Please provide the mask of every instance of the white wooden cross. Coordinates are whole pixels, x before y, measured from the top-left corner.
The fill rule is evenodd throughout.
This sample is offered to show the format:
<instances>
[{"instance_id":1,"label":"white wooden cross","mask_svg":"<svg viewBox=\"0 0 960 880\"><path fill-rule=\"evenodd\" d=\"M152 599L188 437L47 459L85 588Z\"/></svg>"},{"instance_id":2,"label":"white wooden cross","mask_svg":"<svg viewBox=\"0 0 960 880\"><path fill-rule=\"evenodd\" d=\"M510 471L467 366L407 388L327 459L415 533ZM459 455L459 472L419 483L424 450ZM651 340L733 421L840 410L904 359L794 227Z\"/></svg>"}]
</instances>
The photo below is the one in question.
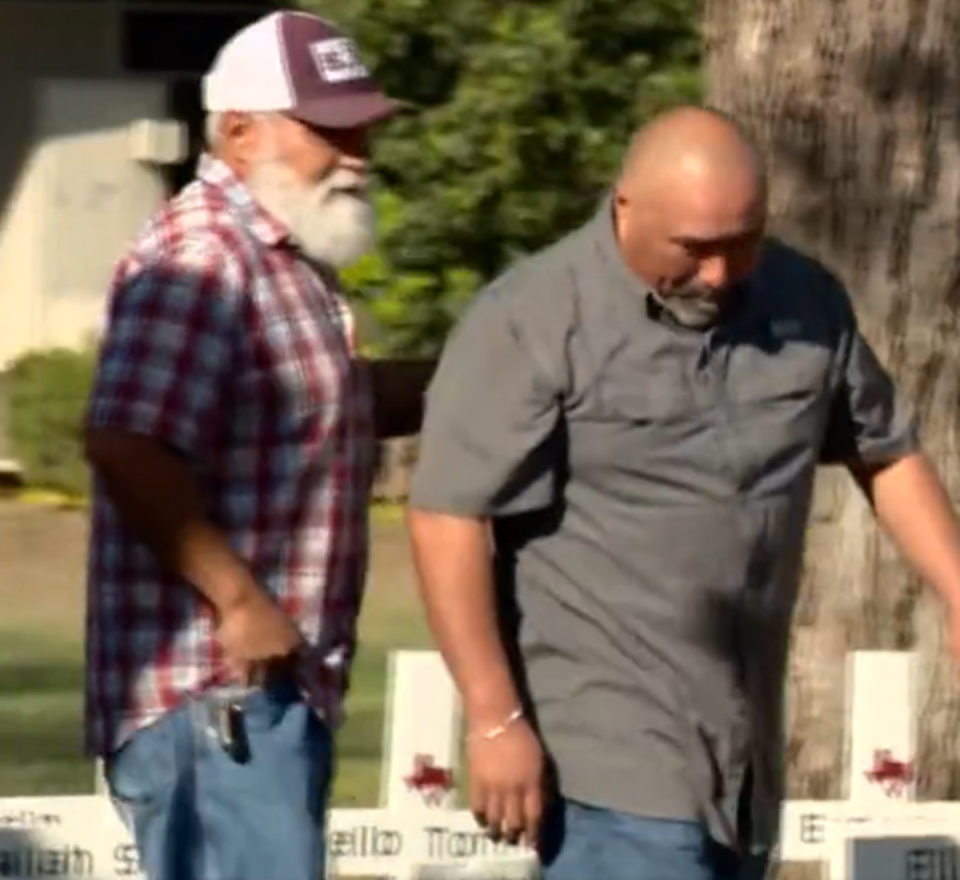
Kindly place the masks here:
<instances>
[{"instance_id":1,"label":"white wooden cross","mask_svg":"<svg viewBox=\"0 0 960 880\"><path fill-rule=\"evenodd\" d=\"M960 838L960 802L916 802L915 795L917 728L920 706L917 698L915 654L903 652L858 652L848 655L847 694L847 727L849 738L846 801L787 801L783 811L780 862L827 861L829 880L960 880L960 859L957 855Z\"/></svg>"},{"instance_id":2,"label":"white wooden cross","mask_svg":"<svg viewBox=\"0 0 960 880\"><path fill-rule=\"evenodd\" d=\"M392 874L396 880L427 880L442 877L476 877L485 880L525 880L539 874L535 854L519 848L493 844L468 812L455 810L460 751L461 714L458 695L440 654L432 651L404 651L391 654L388 682L380 800L389 813L403 817L408 833L419 834L423 851L410 860L410 867ZM336 863L336 847L331 840L331 871L348 875Z\"/></svg>"},{"instance_id":3,"label":"white wooden cross","mask_svg":"<svg viewBox=\"0 0 960 880\"><path fill-rule=\"evenodd\" d=\"M391 654L380 809L332 809L328 820L328 877L387 876L401 880L468 880L528 880L539 875L535 854L525 849L492 843L467 811L454 809L460 719L457 695L441 658L434 652L402 651ZM135 848L109 801L102 794L68 797L28 797L0 799L0 879L31 880L46 876L69 880L141 880ZM96 787L102 791L99 773Z\"/></svg>"},{"instance_id":4,"label":"white wooden cross","mask_svg":"<svg viewBox=\"0 0 960 880\"><path fill-rule=\"evenodd\" d=\"M847 742L846 801L787 801L782 812L780 860L785 862L826 861L830 859L834 839L844 826L885 811L899 802L914 800L913 773L886 781L874 779L870 772L877 752L889 752L892 760L906 762L913 769L917 704L915 687L914 656L906 652L855 652L847 655L846 684L846 720Z\"/></svg>"}]
</instances>

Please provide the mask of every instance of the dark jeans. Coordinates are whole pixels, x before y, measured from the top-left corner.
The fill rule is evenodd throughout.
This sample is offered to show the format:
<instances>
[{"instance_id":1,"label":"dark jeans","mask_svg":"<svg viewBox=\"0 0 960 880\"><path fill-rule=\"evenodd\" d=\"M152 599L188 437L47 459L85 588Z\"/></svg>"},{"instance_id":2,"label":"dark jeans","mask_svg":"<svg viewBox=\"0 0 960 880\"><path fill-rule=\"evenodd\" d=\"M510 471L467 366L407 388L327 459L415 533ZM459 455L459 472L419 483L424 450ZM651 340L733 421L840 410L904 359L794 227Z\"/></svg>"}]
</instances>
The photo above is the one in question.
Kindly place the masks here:
<instances>
[{"instance_id":1,"label":"dark jeans","mask_svg":"<svg viewBox=\"0 0 960 880\"><path fill-rule=\"evenodd\" d=\"M768 861L765 852L742 857L712 841L704 832L699 823L645 818L568 801L560 801L553 805L546 816L541 849L543 880L671 880L764 880Z\"/></svg>"},{"instance_id":2,"label":"dark jeans","mask_svg":"<svg viewBox=\"0 0 960 880\"><path fill-rule=\"evenodd\" d=\"M113 798L136 841L142 871L148 880L312 880L324 876L324 822L333 764L331 735L312 709L304 705L293 686L286 683L238 698L243 709L249 760L238 763L224 752L215 736L216 707L226 696L216 691L186 704L138 733L105 763L105 775Z\"/></svg>"}]
</instances>

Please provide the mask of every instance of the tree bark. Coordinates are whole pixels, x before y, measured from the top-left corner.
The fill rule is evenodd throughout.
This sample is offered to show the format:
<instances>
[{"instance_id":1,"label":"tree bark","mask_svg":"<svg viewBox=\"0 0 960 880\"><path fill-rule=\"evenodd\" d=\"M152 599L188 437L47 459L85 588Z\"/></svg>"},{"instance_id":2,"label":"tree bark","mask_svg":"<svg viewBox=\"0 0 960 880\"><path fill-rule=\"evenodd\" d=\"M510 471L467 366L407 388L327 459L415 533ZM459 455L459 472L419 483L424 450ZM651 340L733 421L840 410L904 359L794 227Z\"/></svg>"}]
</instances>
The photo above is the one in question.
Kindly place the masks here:
<instances>
[{"instance_id":1,"label":"tree bark","mask_svg":"<svg viewBox=\"0 0 960 880\"><path fill-rule=\"evenodd\" d=\"M898 381L919 418L925 445L944 475L954 500L960 496L960 320L960 1L951 0L706 0L704 27L707 101L741 120L765 148L771 174L771 226L774 233L818 257L849 285L865 335ZM900 563L845 473L824 471L818 479L815 510L809 534L804 587L795 618L790 673L790 796L832 799L843 796L843 676L836 675L849 649L916 649L921 656L922 716L918 758L919 797L960 797L956 741L960 709L955 672L945 651L944 608Z\"/></svg>"}]
</instances>

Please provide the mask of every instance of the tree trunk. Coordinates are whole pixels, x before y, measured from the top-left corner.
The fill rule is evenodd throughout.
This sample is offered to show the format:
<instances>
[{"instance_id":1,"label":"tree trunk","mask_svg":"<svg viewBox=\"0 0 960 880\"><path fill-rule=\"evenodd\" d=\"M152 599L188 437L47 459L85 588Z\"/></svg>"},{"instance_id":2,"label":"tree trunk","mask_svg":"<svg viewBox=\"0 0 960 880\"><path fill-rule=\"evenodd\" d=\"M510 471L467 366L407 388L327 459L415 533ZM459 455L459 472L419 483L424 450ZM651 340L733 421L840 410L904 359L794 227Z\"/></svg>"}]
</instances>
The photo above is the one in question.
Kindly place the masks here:
<instances>
[{"instance_id":1,"label":"tree trunk","mask_svg":"<svg viewBox=\"0 0 960 880\"><path fill-rule=\"evenodd\" d=\"M960 498L960 332L960 30L960 1L951 0L706 0L704 28L708 101L743 121L765 148L771 171L772 232L820 258L849 285L864 333L901 386L919 418L925 444L945 478L954 499ZM808 543L805 582L795 619L790 676L790 796L832 799L843 796L843 677L836 674L849 650L860 648L917 649L921 656L921 698L924 706L918 761L920 797L960 797L956 734L960 711L955 672L946 653L943 607L903 567L844 472L821 473Z\"/></svg>"}]
</instances>

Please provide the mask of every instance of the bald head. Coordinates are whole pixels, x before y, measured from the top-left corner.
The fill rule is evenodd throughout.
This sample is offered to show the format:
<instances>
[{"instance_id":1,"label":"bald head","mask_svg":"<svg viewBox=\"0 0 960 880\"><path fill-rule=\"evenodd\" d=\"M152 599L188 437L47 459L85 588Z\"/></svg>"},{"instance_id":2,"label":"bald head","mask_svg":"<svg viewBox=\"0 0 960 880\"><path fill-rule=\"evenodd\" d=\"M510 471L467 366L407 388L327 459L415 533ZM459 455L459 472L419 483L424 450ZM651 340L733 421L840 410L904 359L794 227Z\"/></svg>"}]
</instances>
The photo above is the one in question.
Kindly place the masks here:
<instances>
[{"instance_id":1,"label":"bald head","mask_svg":"<svg viewBox=\"0 0 960 880\"><path fill-rule=\"evenodd\" d=\"M718 111L691 107L681 107L659 115L636 132L627 151L621 172L619 186L641 195L678 182L703 184L718 179L736 178L750 180L757 188L764 188L764 173L762 157L745 131L733 119Z\"/></svg>"},{"instance_id":2,"label":"bald head","mask_svg":"<svg viewBox=\"0 0 960 880\"><path fill-rule=\"evenodd\" d=\"M749 137L737 123L720 112L685 106L657 116L636 133L627 151L616 186L615 203L618 236L626 261L683 323L704 326L719 319L727 295L754 265L766 216L766 184L762 158Z\"/></svg>"}]
</instances>

